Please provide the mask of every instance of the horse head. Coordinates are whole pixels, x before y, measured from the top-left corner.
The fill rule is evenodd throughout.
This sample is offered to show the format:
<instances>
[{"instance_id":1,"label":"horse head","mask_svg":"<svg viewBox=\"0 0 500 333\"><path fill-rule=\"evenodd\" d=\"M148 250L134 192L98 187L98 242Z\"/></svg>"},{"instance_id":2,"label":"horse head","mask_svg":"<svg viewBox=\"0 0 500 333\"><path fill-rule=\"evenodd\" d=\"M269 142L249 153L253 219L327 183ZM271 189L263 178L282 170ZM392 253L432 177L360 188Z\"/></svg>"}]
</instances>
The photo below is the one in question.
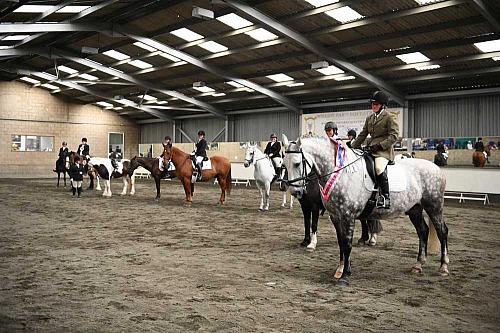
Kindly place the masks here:
<instances>
[{"instance_id":1,"label":"horse head","mask_svg":"<svg viewBox=\"0 0 500 333\"><path fill-rule=\"evenodd\" d=\"M254 163L255 151L256 148L254 147L249 147L246 152L245 157L244 163L244 167L248 167L252 164Z\"/></svg>"},{"instance_id":2,"label":"horse head","mask_svg":"<svg viewBox=\"0 0 500 333\"><path fill-rule=\"evenodd\" d=\"M168 163L172 158L173 151L172 150L172 144L170 143L166 144L162 143L164 149L163 154L163 161L166 166Z\"/></svg>"},{"instance_id":3,"label":"horse head","mask_svg":"<svg viewBox=\"0 0 500 333\"><path fill-rule=\"evenodd\" d=\"M137 156L135 156L130 160L128 170L128 175L131 177L136 169L140 166L139 165L137 161Z\"/></svg>"},{"instance_id":4,"label":"horse head","mask_svg":"<svg viewBox=\"0 0 500 333\"><path fill-rule=\"evenodd\" d=\"M283 164L280 170L279 181L279 187L280 191L287 191L289 187L288 180L288 173L286 168Z\"/></svg>"},{"instance_id":5,"label":"horse head","mask_svg":"<svg viewBox=\"0 0 500 333\"><path fill-rule=\"evenodd\" d=\"M288 179L286 182L291 189L291 194L300 199L305 192L307 176L312 170L312 163L308 160L301 147L302 143L301 139L299 138L296 143L287 141L289 140L284 133L283 136L283 142L286 149L283 164L288 173Z\"/></svg>"}]
</instances>

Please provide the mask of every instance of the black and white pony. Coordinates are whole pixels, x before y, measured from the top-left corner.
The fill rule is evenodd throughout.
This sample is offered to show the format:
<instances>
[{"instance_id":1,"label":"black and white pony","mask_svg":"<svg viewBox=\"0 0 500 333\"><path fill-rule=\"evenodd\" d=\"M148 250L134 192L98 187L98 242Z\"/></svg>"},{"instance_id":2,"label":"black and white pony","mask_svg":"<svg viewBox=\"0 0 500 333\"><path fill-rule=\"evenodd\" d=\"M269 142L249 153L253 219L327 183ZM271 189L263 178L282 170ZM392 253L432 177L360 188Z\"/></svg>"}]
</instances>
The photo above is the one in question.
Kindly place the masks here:
<instances>
[{"instance_id":1,"label":"black and white pony","mask_svg":"<svg viewBox=\"0 0 500 333\"><path fill-rule=\"evenodd\" d=\"M258 147L249 147L246 152L244 166L248 167L253 164L254 166L254 178L261 197L261 200L259 208L260 211L269 211L271 184L278 178L271 161ZM283 196L282 207L286 206L287 193L285 192ZM293 198L291 195L290 200L290 208L293 208Z\"/></svg>"},{"instance_id":2,"label":"black and white pony","mask_svg":"<svg viewBox=\"0 0 500 333\"><path fill-rule=\"evenodd\" d=\"M340 261L335 274L338 285L349 285L347 278L351 273L350 257L354 230L354 222L362 213L374 190L374 184L368 175L364 158L345 146L343 142L324 138L299 138L296 144L289 142L287 137L283 134L283 142L286 149L284 164L289 174L289 183L293 194L298 198L302 197L308 176L311 171L316 172L322 193L323 204L328 211L336 230L339 243ZM404 214L408 215L418 234L419 246L417 262L410 271L420 273L426 260L429 230L423 215L424 209L430 218L441 244L441 265L439 270L442 276L449 275L448 266L449 262L447 238L448 229L444 221L443 210L446 179L438 166L423 159L405 159L396 161L395 165L390 167L388 172L391 192L391 209L375 209L366 217L370 219L386 219ZM399 178L393 179L396 174Z\"/></svg>"},{"instance_id":3,"label":"black and white pony","mask_svg":"<svg viewBox=\"0 0 500 333\"><path fill-rule=\"evenodd\" d=\"M130 186L130 195L135 195L135 175L129 176L128 169L130 164L130 160L123 159L120 161L116 161L106 158L91 157L88 163L95 171L98 176L96 178L97 183L96 190L101 190L99 178L102 178L104 182L104 190L102 196L108 197L112 197L111 186L111 178L122 178L123 182L123 188L121 195L127 195L127 190Z\"/></svg>"}]
</instances>

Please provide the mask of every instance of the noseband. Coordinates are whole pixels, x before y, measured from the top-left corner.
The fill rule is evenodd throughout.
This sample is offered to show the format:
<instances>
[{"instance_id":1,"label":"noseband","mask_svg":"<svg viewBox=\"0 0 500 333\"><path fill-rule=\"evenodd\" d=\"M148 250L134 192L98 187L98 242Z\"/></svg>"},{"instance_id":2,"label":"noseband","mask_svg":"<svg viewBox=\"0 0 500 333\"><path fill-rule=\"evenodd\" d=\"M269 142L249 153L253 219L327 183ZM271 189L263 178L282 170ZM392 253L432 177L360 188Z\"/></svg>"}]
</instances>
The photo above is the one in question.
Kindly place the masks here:
<instances>
[{"instance_id":1,"label":"noseband","mask_svg":"<svg viewBox=\"0 0 500 333\"><path fill-rule=\"evenodd\" d=\"M305 187L307 183L308 182L312 180L308 175L306 169L307 165L308 166L312 169L313 167L305 157L304 153L303 152L301 148L299 151L291 151L289 150L285 151L285 154L301 154L302 174L302 176L294 179L289 180L287 179L281 179L279 180L285 183L285 184L289 186L300 181L304 181L304 183L302 187Z\"/></svg>"}]
</instances>

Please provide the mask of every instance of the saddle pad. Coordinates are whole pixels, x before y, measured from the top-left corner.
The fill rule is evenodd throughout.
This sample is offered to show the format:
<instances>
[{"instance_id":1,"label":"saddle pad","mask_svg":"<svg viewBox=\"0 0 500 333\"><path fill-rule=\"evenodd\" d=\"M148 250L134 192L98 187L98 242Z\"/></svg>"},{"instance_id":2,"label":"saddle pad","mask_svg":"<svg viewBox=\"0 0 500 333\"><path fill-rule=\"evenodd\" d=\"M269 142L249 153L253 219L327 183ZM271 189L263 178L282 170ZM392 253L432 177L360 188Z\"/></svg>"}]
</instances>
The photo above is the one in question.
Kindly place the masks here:
<instances>
[{"instance_id":1,"label":"saddle pad","mask_svg":"<svg viewBox=\"0 0 500 333\"><path fill-rule=\"evenodd\" d=\"M387 168L390 192L402 192L406 190L407 184L407 178L403 168L397 161L394 165L388 165ZM371 179L368 173L366 168L366 164L363 163L363 175L364 179L363 181L365 189L372 192L374 188L374 184Z\"/></svg>"},{"instance_id":2,"label":"saddle pad","mask_svg":"<svg viewBox=\"0 0 500 333\"><path fill-rule=\"evenodd\" d=\"M204 161L203 160L202 170L208 170L212 169L211 164L211 159L208 157L207 156L208 160ZM197 162L199 163L203 158L202 156L197 156ZM193 164L193 168L195 169L195 165L192 163Z\"/></svg>"}]
</instances>

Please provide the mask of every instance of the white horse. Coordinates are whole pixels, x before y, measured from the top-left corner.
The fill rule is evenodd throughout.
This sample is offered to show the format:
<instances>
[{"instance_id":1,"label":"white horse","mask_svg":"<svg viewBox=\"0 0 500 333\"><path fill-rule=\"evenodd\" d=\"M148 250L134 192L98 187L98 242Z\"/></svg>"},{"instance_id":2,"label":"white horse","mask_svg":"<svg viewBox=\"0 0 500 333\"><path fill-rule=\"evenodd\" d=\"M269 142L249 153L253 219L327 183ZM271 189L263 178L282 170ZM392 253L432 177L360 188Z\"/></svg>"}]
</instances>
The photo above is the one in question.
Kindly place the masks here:
<instances>
[{"instance_id":1,"label":"white horse","mask_svg":"<svg viewBox=\"0 0 500 333\"><path fill-rule=\"evenodd\" d=\"M96 175L97 183L96 190L101 190L99 179L100 177L103 178L104 184L104 190L102 196L110 197L112 196L111 187L111 178L122 178L123 182L123 189L120 195L127 195L127 190L130 186L130 196L135 194L135 175L129 176L128 173L128 169L130 165L130 161L125 159L120 161L116 161L118 168L116 169L113 167L111 159L105 158L98 158L92 157L89 161L89 165L96 171Z\"/></svg>"},{"instance_id":2,"label":"white horse","mask_svg":"<svg viewBox=\"0 0 500 333\"><path fill-rule=\"evenodd\" d=\"M261 196L261 200L259 208L260 211L268 211L270 202L270 189L272 181L277 177L275 170L270 159L256 147L249 147L246 152L244 166L249 167L252 163L254 166L254 177L258 189ZM283 199L281 207L285 207L286 203L287 192L284 192ZM293 208L293 198L290 196L290 208ZM264 203L264 198L265 200L265 206Z\"/></svg>"},{"instance_id":3,"label":"white horse","mask_svg":"<svg viewBox=\"0 0 500 333\"><path fill-rule=\"evenodd\" d=\"M374 185L367 173L366 163L362 156L358 156L341 141L322 138L301 138L295 143L290 143L284 134L283 143L287 150L284 160L284 164L288 171L289 184L293 194L299 198L301 197L307 180L313 180L308 176L312 169L317 173L323 202L335 227L339 244L340 261L335 274L338 285L348 285L347 276L351 274L350 257L355 219L361 217L374 189ZM449 275L448 266L449 262L447 241L448 229L444 221L443 210L446 180L439 167L424 159L405 159L397 161L388 173L391 189L391 209L375 209L365 217L369 219L386 219L404 214L408 215L416 230L419 240L419 249L416 263L412 268L411 272L420 273L426 260L429 230L422 213L426 211L435 229L441 245L441 265L439 272L444 276Z\"/></svg>"}]
</instances>

